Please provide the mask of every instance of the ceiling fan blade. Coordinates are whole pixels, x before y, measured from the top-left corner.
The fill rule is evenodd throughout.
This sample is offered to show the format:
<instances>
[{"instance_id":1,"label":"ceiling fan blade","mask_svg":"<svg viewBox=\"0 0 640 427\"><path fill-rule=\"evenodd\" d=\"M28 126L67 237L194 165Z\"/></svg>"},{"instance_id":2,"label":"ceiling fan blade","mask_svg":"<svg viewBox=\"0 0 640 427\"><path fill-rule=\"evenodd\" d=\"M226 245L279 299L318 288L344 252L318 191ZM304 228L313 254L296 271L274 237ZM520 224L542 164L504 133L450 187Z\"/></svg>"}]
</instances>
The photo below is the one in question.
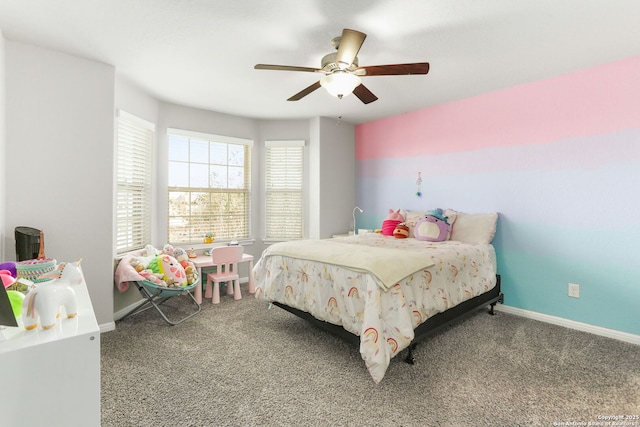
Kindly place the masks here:
<instances>
[{"instance_id":1,"label":"ceiling fan blade","mask_svg":"<svg viewBox=\"0 0 640 427\"><path fill-rule=\"evenodd\" d=\"M357 96L364 104L368 104L377 100L378 99L376 95L375 95L367 88L362 84L360 84L353 90L353 94Z\"/></svg>"},{"instance_id":2,"label":"ceiling fan blade","mask_svg":"<svg viewBox=\"0 0 640 427\"><path fill-rule=\"evenodd\" d=\"M274 70L291 71L314 72L322 72L322 70L317 68L306 67L292 66L277 65L263 64L258 64L254 66L254 69L265 70Z\"/></svg>"},{"instance_id":3,"label":"ceiling fan blade","mask_svg":"<svg viewBox=\"0 0 640 427\"><path fill-rule=\"evenodd\" d=\"M360 76L369 76L392 75L402 75L423 74L427 74L429 70L429 62L424 62L422 63L397 64L370 66L365 66L356 68L355 73Z\"/></svg>"},{"instance_id":4,"label":"ceiling fan blade","mask_svg":"<svg viewBox=\"0 0 640 427\"><path fill-rule=\"evenodd\" d=\"M344 29L340 41L336 57L336 62L341 70L347 68L353 63L366 37L366 34L358 31L348 29Z\"/></svg>"},{"instance_id":5,"label":"ceiling fan blade","mask_svg":"<svg viewBox=\"0 0 640 427\"><path fill-rule=\"evenodd\" d=\"M318 81L304 89L291 97L286 101L297 101L309 94L317 89L321 87L320 81Z\"/></svg>"}]
</instances>

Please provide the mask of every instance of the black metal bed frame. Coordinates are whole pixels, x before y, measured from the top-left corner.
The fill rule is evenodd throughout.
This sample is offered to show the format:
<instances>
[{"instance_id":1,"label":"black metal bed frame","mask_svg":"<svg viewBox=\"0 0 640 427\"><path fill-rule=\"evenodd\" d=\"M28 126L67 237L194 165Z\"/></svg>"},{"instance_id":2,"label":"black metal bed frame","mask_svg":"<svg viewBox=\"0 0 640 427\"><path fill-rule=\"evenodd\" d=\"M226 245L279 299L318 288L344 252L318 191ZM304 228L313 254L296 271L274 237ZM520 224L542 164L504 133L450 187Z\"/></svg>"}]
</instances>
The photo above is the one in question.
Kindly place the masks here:
<instances>
[{"instance_id":1,"label":"black metal bed frame","mask_svg":"<svg viewBox=\"0 0 640 427\"><path fill-rule=\"evenodd\" d=\"M476 310L489 305L489 314L494 315L494 308L496 304L504 302L504 296L501 290L501 279L500 275L496 275L496 286L490 290L473 298L463 302L443 312L437 314L431 317L417 327L414 331L414 338L407 349L407 355L404 361L413 365L415 361L413 353L418 343L437 332L444 327L455 321L467 316ZM275 301L271 303L295 315L308 321L312 324L342 339L351 344L359 346L360 342L360 337L346 330L341 326L337 325L317 319L308 313Z\"/></svg>"}]
</instances>

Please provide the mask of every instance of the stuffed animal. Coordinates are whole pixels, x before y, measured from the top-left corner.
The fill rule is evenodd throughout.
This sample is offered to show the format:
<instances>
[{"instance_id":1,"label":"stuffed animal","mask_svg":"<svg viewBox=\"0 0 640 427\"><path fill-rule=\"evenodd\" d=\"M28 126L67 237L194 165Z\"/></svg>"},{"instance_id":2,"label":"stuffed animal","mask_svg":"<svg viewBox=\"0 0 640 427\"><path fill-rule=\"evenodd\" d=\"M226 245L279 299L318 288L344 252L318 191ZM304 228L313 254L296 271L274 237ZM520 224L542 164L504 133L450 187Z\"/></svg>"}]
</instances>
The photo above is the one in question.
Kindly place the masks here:
<instances>
[{"instance_id":1,"label":"stuffed animal","mask_svg":"<svg viewBox=\"0 0 640 427\"><path fill-rule=\"evenodd\" d=\"M436 209L431 211L424 217L415 222L414 233L417 240L425 241L438 242L444 241L448 239L451 228L450 224L448 222L448 217L444 216L442 209Z\"/></svg>"},{"instance_id":2,"label":"stuffed animal","mask_svg":"<svg viewBox=\"0 0 640 427\"><path fill-rule=\"evenodd\" d=\"M187 280L187 284L190 285L196 282L197 277L195 265L194 267L193 263L189 262L186 268L185 267L185 272Z\"/></svg>"},{"instance_id":3,"label":"stuffed animal","mask_svg":"<svg viewBox=\"0 0 640 427\"><path fill-rule=\"evenodd\" d=\"M190 263L189 258L187 253L184 249L180 248L175 248L174 251L173 257L184 267L182 268L186 268L189 263Z\"/></svg>"},{"instance_id":4,"label":"stuffed animal","mask_svg":"<svg viewBox=\"0 0 640 427\"><path fill-rule=\"evenodd\" d=\"M154 273L152 270L148 269L144 269L139 272L139 273L144 279L148 281L157 285L166 286L168 285L162 280L163 274L159 273Z\"/></svg>"},{"instance_id":5,"label":"stuffed animal","mask_svg":"<svg viewBox=\"0 0 640 427\"><path fill-rule=\"evenodd\" d=\"M388 236L392 236L397 225L405 221L405 219L399 208L396 212L389 208L389 214L383 221L381 230L382 234Z\"/></svg>"},{"instance_id":6,"label":"stuffed animal","mask_svg":"<svg viewBox=\"0 0 640 427\"><path fill-rule=\"evenodd\" d=\"M131 266L133 266L135 270L139 273L143 270L145 269L145 267L143 263L137 258L133 257L130 261Z\"/></svg>"},{"instance_id":7,"label":"stuffed animal","mask_svg":"<svg viewBox=\"0 0 640 427\"><path fill-rule=\"evenodd\" d=\"M170 244L165 244L163 247L163 249L162 253L168 255L174 256L175 258L174 251L175 251L174 247Z\"/></svg>"},{"instance_id":8,"label":"stuffed animal","mask_svg":"<svg viewBox=\"0 0 640 427\"><path fill-rule=\"evenodd\" d=\"M393 232L393 236L396 238L407 238L409 235L409 230L408 226L404 223L399 223L395 228Z\"/></svg>"},{"instance_id":9,"label":"stuffed animal","mask_svg":"<svg viewBox=\"0 0 640 427\"><path fill-rule=\"evenodd\" d=\"M159 252L153 245L147 244L144 251L144 256L149 257L155 256L158 255Z\"/></svg>"},{"instance_id":10,"label":"stuffed animal","mask_svg":"<svg viewBox=\"0 0 640 427\"><path fill-rule=\"evenodd\" d=\"M151 245L146 245L145 249L142 250L136 257L140 262L144 266L148 266L151 261L159 254L159 251L156 249Z\"/></svg>"},{"instance_id":11,"label":"stuffed animal","mask_svg":"<svg viewBox=\"0 0 640 427\"><path fill-rule=\"evenodd\" d=\"M187 283L187 279L185 270L179 262L173 257L169 255L161 255L158 262L159 272L163 274L163 280L169 285L185 286Z\"/></svg>"}]
</instances>

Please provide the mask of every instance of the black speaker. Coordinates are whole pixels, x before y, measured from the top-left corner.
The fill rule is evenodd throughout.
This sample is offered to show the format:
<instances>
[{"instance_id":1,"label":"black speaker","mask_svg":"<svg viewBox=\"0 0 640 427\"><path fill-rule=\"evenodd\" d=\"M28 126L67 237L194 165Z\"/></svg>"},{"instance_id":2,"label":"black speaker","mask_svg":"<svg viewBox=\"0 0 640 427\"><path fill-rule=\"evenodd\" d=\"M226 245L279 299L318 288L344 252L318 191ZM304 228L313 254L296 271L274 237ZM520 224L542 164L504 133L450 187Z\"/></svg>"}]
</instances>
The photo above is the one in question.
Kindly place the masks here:
<instances>
[{"instance_id":1,"label":"black speaker","mask_svg":"<svg viewBox=\"0 0 640 427\"><path fill-rule=\"evenodd\" d=\"M16 254L16 260L21 261L35 259L38 257L40 246L40 230L34 228L21 226L15 228Z\"/></svg>"}]
</instances>

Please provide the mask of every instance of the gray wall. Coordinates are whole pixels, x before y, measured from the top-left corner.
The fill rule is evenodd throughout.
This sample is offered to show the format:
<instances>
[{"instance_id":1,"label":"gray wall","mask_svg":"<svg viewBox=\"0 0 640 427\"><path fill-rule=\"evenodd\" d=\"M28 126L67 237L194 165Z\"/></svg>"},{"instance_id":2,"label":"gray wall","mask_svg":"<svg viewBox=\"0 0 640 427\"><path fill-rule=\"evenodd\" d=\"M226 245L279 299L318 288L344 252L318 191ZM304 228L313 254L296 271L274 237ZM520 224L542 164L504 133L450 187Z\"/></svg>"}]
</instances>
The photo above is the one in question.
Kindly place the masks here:
<instances>
[{"instance_id":1,"label":"gray wall","mask_svg":"<svg viewBox=\"0 0 640 427\"><path fill-rule=\"evenodd\" d=\"M5 80L6 154L3 165L6 181L6 190L4 194L5 212L3 243L5 260L15 260L15 247L13 231L16 226L29 226L44 230L47 256L63 261L83 259L82 266L98 322L110 323L113 311L112 285L114 114L114 90L115 70L112 66L25 44L6 40L5 45Z\"/></svg>"}]
</instances>

